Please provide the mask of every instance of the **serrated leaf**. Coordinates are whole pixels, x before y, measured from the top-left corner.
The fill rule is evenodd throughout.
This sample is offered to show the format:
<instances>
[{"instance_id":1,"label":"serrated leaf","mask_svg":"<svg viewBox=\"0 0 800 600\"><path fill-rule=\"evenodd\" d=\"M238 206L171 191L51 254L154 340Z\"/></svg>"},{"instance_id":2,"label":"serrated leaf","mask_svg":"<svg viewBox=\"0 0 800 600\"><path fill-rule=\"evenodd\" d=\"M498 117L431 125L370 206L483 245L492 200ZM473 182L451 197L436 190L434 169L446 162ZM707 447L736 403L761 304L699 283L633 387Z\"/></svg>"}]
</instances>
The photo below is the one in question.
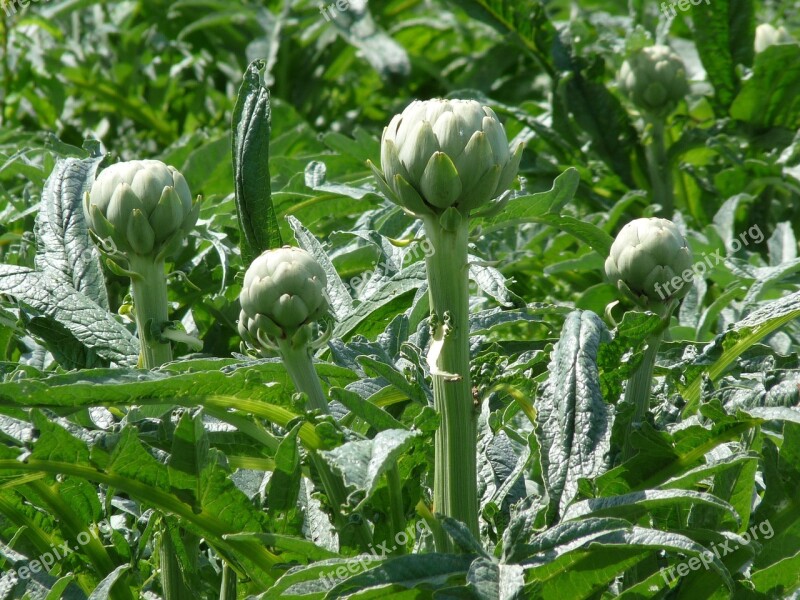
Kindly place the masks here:
<instances>
[{"instance_id":1,"label":"serrated leaf","mask_svg":"<svg viewBox=\"0 0 800 600\"><path fill-rule=\"evenodd\" d=\"M369 499L374 492L383 473L396 464L398 459L414 442L419 433L406 430L391 429L379 432L373 439L348 442L330 451L320 451L321 455L332 468L340 473L346 486L355 490L350 496L356 495L359 507Z\"/></svg>"},{"instance_id":2,"label":"serrated leaf","mask_svg":"<svg viewBox=\"0 0 800 600\"><path fill-rule=\"evenodd\" d=\"M0 265L0 293L10 296L57 321L88 349L93 351L106 360L124 366L133 366L138 359L139 347L135 337L107 311L86 296L66 285L51 285L46 274L13 265Z\"/></svg>"},{"instance_id":3,"label":"serrated leaf","mask_svg":"<svg viewBox=\"0 0 800 600\"><path fill-rule=\"evenodd\" d=\"M102 308L108 310L109 304L99 254L90 239L83 208L83 195L90 190L97 168L104 158L99 157L80 160L75 158L58 159L44 186L41 205L36 222L37 245L38 249L35 259L36 270L46 273L52 285L58 283L66 285L88 297Z\"/></svg>"},{"instance_id":4,"label":"serrated leaf","mask_svg":"<svg viewBox=\"0 0 800 600\"><path fill-rule=\"evenodd\" d=\"M610 333L597 315L587 311L574 311L567 316L560 339L553 352L549 369L549 376L537 406L536 435L540 445L540 453L545 485L550 501L549 514L551 520L562 514L577 492L578 480L583 477L591 478L602 474L609 466L611 422L611 408L603 402L596 361L599 344L610 341Z\"/></svg>"}]
</instances>

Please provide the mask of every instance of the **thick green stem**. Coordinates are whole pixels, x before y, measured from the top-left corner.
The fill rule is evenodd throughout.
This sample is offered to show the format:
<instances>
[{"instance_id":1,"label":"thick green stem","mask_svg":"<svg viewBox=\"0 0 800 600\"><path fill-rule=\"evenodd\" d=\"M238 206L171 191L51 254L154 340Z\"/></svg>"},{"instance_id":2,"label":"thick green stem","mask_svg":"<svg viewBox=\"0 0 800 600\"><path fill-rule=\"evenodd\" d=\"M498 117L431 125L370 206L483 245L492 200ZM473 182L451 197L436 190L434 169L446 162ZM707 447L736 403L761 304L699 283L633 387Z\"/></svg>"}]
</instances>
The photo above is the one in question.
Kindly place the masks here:
<instances>
[{"instance_id":1,"label":"thick green stem","mask_svg":"<svg viewBox=\"0 0 800 600\"><path fill-rule=\"evenodd\" d=\"M162 521L161 525L160 556L160 576L163 596L165 600L183 600L192 596L191 592L186 585L183 579L177 556L177 552L170 535L167 523Z\"/></svg>"},{"instance_id":2,"label":"thick green stem","mask_svg":"<svg viewBox=\"0 0 800 600\"><path fill-rule=\"evenodd\" d=\"M147 369L152 369L172 360L172 351L169 342L163 342L153 337L152 330L168 322L168 312L167 283L164 269L165 265L164 260L156 261L151 257L145 257L133 254L129 258L129 270L137 274L131 280L137 328L140 342L140 360L141 366Z\"/></svg>"},{"instance_id":3,"label":"thick green stem","mask_svg":"<svg viewBox=\"0 0 800 600\"><path fill-rule=\"evenodd\" d=\"M662 206L661 215L666 218L670 218L674 209L674 200L672 174L668 163L665 144L665 118L653 116L647 119L650 129L652 138L646 149L646 155L654 202Z\"/></svg>"},{"instance_id":4,"label":"thick green stem","mask_svg":"<svg viewBox=\"0 0 800 600\"><path fill-rule=\"evenodd\" d=\"M222 579L219 600L236 600L237 596L237 582L236 573L225 563L222 568Z\"/></svg>"},{"instance_id":5,"label":"thick green stem","mask_svg":"<svg viewBox=\"0 0 800 600\"><path fill-rule=\"evenodd\" d=\"M624 399L625 404L634 406L634 412L626 432L622 456L623 461L630 459L635 452L631 441L633 431L640 426L649 408L652 379L657 354L663 335L663 330L649 337L646 342L647 346L641 362L627 384Z\"/></svg>"},{"instance_id":6,"label":"thick green stem","mask_svg":"<svg viewBox=\"0 0 800 600\"><path fill-rule=\"evenodd\" d=\"M288 372L297 390L308 395L307 408L325 412L329 412L328 403L314 366L309 347L305 345L295 349L289 341L277 341L282 361Z\"/></svg>"},{"instance_id":7,"label":"thick green stem","mask_svg":"<svg viewBox=\"0 0 800 600\"><path fill-rule=\"evenodd\" d=\"M469 287L467 250L468 224L465 219L452 230L444 229L436 218L424 218L424 226L433 251L426 259L429 287L433 339L429 359L432 369L434 407L442 418L435 437L434 510L464 523L473 535L479 537L476 454L477 432L477 412L473 405L469 365ZM437 537L437 550L448 551L453 549L451 542Z\"/></svg>"},{"instance_id":8,"label":"thick green stem","mask_svg":"<svg viewBox=\"0 0 800 600\"><path fill-rule=\"evenodd\" d=\"M309 460L319 477L332 509L340 537L340 545L365 551L373 540L367 524L364 520L357 524L349 523L347 518L340 509L347 504L347 491L341 479L334 474L328 465L316 451L309 450ZM305 393L308 399L307 408L329 413L329 407L318 376L314 367L309 348L306 344L298 348L293 348L290 342L278 341L278 347L283 362L298 392Z\"/></svg>"},{"instance_id":9,"label":"thick green stem","mask_svg":"<svg viewBox=\"0 0 800 600\"><path fill-rule=\"evenodd\" d=\"M388 488L390 499L390 516L392 531L396 541L400 532L405 530L406 520L403 508L402 485L398 467L396 464L387 470L386 475ZM399 544L397 548L393 553L399 555L406 553L406 548Z\"/></svg>"}]
</instances>

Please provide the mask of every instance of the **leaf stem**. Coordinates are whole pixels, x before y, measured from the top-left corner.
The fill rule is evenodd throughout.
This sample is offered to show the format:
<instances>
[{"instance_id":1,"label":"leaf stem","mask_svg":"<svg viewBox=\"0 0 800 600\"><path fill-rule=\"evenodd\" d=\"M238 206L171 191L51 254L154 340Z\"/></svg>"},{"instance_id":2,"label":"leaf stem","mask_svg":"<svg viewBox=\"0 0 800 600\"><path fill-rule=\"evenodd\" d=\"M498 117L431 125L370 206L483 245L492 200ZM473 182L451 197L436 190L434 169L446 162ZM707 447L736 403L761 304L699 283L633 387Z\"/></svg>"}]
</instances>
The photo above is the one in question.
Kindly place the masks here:
<instances>
[{"instance_id":1,"label":"leaf stem","mask_svg":"<svg viewBox=\"0 0 800 600\"><path fill-rule=\"evenodd\" d=\"M446 229L433 217L424 217L424 228L434 251L426 257L431 311L432 343L429 359L432 369L434 406L442 421L435 435L434 497L433 510L461 521L474 536L479 536L476 451L477 429L476 412L473 406L469 365L469 289L467 248L468 221L463 219L451 229ZM448 537L439 535L436 540L438 552L453 551L453 546Z\"/></svg>"},{"instance_id":2,"label":"leaf stem","mask_svg":"<svg viewBox=\"0 0 800 600\"><path fill-rule=\"evenodd\" d=\"M395 541L398 537L398 534L405 529L406 521L403 507L402 486L398 468L396 464L387 470L386 475L388 488L390 499L390 513L391 525ZM406 548L398 543L396 554L401 555L406 553Z\"/></svg>"},{"instance_id":3,"label":"leaf stem","mask_svg":"<svg viewBox=\"0 0 800 600\"><path fill-rule=\"evenodd\" d=\"M172 360L171 345L153 337L153 331L168 322L167 284L164 260L155 260L151 257L145 257L132 254L128 257L130 270L136 274L131 281L137 327L140 343L140 364L146 369L152 369Z\"/></svg>"}]
</instances>

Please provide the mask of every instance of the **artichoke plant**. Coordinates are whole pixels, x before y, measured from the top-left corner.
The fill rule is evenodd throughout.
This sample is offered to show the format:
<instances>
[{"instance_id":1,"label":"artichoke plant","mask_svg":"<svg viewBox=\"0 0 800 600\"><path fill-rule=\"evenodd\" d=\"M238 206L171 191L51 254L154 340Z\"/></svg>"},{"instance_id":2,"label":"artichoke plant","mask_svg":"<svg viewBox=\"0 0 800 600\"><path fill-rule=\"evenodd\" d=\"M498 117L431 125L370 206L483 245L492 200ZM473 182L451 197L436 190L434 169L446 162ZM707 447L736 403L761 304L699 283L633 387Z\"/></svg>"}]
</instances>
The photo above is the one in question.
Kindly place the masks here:
<instances>
[{"instance_id":1,"label":"artichoke plant","mask_svg":"<svg viewBox=\"0 0 800 600\"><path fill-rule=\"evenodd\" d=\"M174 168L156 160L135 160L115 164L103 170L84 197L84 212L89 226L100 246L109 256L109 264L130 277L140 346L140 364L146 368L154 368L172 359L171 339L187 340L187 336L169 326L165 260L170 251L179 245L197 221L200 203L194 203L185 178ZM126 266L124 271L115 261L121 262Z\"/></svg>"},{"instance_id":2,"label":"artichoke plant","mask_svg":"<svg viewBox=\"0 0 800 600\"><path fill-rule=\"evenodd\" d=\"M692 254L685 239L675 224L668 220L659 218L640 218L626 224L615 238L604 266L609 279L637 303L640 308L653 311L661 318L662 326L647 338L646 346L639 364L628 381L625 392L625 402L633 407L633 414L624 440L622 460L627 460L635 453L631 442L633 430L639 427L649 407L651 387L656 357L666 328L678 300L685 296L690 289L693 275Z\"/></svg>"},{"instance_id":3,"label":"artichoke plant","mask_svg":"<svg viewBox=\"0 0 800 600\"><path fill-rule=\"evenodd\" d=\"M118 251L124 254L150 255L157 256L169 248L172 241L182 239L193 227L198 215L199 204L193 205L191 193L183 175L174 168L156 160L136 160L114 164L102 171L84 198L84 212L91 229L100 239L110 239Z\"/></svg>"},{"instance_id":4,"label":"artichoke plant","mask_svg":"<svg viewBox=\"0 0 800 600\"><path fill-rule=\"evenodd\" d=\"M605 263L605 271L610 280L626 292L630 292L639 304L645 307L666 303L682 298L691 287L692 255L687 243L675 224L668 220L660 218L641 218L630 222L623 227L612 244L610 254Z\"/></svg>"},{"instance_id":5,"label":"artichoke plant","mask_svg":"<svg viewBox=\"0 0 800 600\"><path fill-rule=\"evenodd\" d=\"M413 101L401 114L395 116L384 130L381 142L381 171L371 164L379 186L387 197L413 216L422 220L431 252L426 254L432 340L427 359L433 381L434 407L440 415L442 424L435 435L434 505L437 511L464 523L475 536L479 536L476 451L477 423L473 403L469 359L469 269L467 249L470 213L498 198L490 210L498 209L517 173L523 148L521 143L512 153L503 127L492 109L473 100L446 100ZM435 530L436 548L444 553L453 550L451 539Z\"/></svg>"},{"instance_id":6,"label":"artichoke plant","mask_svg":"<svg viewBox=\"0 0 800 600\"><path fill-rule=\"evenodd\" d=\"M509 188L517 173L522 151L522 143L511 153L504 128L492 109L473 100L434 100L414 101L400 114L395 116L384 130L381 142L381 162L382 172L370 163L379 186L385 195L412 215L420 217L427 214L440 214L452 206L465 216L502 194Z\"/></svg>"},{"instance_id":7,"label":"artichoke plant","mask_svg":"<svg viewBox=\"0 0 800 600\"><path fill-rule=\"evenodd\" d=\"M309 407L327 410L327 404L314 369L310 353L312 348L322 343L324 337L313 341L314 325L330 313L326 290L327 280L324 270L310 253L298 248L285 246L281 248L267 250L255 259L246 272L240 297L241 309L238 326L240 335L246 344L260 352L271 350L279 353L298 390L308 394Z\"/></svg>"},{"instance_id":8,"label":"artichoke plant","mask_svg":"<svg viewBox=\"0 0 800 600\"><path fill-rule=\"evenodd\" d=\"M663 116L672 112L680 101L689 93L689 87L684 64L680 57L666 45L656 45L639 49L622 64L618 79L619 88L641 110L652 115Z\"/></svg>"}]
</instances>

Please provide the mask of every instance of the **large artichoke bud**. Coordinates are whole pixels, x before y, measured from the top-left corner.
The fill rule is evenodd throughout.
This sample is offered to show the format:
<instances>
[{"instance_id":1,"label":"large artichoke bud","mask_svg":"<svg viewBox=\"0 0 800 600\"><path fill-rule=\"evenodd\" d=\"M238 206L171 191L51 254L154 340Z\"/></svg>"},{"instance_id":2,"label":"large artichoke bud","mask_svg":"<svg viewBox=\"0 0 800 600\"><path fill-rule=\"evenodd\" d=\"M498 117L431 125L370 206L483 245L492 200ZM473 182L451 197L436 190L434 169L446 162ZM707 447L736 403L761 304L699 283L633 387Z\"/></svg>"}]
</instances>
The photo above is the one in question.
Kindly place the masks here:
<instances>
[{"instance_id":1,"label":"large artichoke bud","mask_svg":"<svg viewBox=\"0 0 800 600\"><path fill-rule=\"evenodd\" d=\"M309 326L328 314L329 307L326 292L327 279L324 271L317 261L307 252L298 248L286 246L266 251L254 260L246 272L240 297L241 309L238 327L242 339L253 348L274 347L288 341L294 345L303 345L310 340Z\"/></svg>"},{"instance_id":2,"label":"large artichoke bud","mask_svg":"<svg viewBox=\"0 0 800 600\"><path fill-rule=\"evenodd\" d=\"M87 221L94 232L101 239L111 239L118 250L123 253L133 253L141 256L162 255L172 242L185 236L195 224L199 210L199 202L193 205L190 190L182 174L174 168L156 160L135 160L115 164L102 171L84 198L84 209Z\"/></svg>"},{"instance_id":3,"label":"large artichoke bud","mask_svg":"<svg viewBox=\"0 0 800 600\"><path fill-rule=\"evenodd\" d=\"M769 47L775 45L780 44L795 43L794 39L782 26L777 28L767 23L764 23L757 26L755 33L755 39L754 48L756 53L761 53Z\"/></svg>"},{"instance_id":4,"label":"large artichoke bud","mask_svg":"<svg viewBox=\"0 0 800 600\"><path fill-rule=\"evenodd\" d=\"M660 218L641 218L630 222L623 227L612 244L610 254L605 263L605 271L610 280L625 292L630 292L635 300L646 307L656 304L666 305L673 300L681 299L689 290L693 279L692 254L685 239L675 224L668 220Z\"/></svg>"},{"instance_id":5,"label":"large artichoke bud","mask_svg":"<svg viewBox=\"0 0 800 600\"><path fill-rule=\"evenodd\" d=\"M637 107L649 114L662 117L672 112L680 101L689 93L689 87L684 64L680 57L666 45L655 45L641 49L625 60L621 68L618 79L619 88Z\"/></svg>"},{"instance_id":6,"label":"large artichoke bud","mask_svg":"<svg viewBox=\"0 0 800 600\"><path fill-rule=\"evenodd\" d=\"M436 100L414 101L400 114L395 116L384 130L381 145L381 171L370 163L381 189L387 197L414 216L438 215L452 206L464 215L496 198L508 189L517 174L523 148L521 143L511 154L503 126L492 109L473 100Z\"/></svg>"}]
</instances>

